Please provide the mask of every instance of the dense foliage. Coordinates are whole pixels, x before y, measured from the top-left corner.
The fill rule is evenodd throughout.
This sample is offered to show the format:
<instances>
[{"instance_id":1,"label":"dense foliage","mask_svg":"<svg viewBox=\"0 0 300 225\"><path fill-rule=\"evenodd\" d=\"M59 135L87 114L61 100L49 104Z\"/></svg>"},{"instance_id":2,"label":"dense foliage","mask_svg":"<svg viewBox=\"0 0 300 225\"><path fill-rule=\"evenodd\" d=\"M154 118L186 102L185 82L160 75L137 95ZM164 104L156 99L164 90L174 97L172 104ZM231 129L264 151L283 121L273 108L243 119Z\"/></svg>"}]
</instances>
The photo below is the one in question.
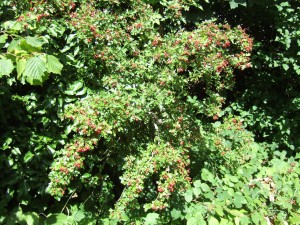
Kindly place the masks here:
<instances>
[{"instance_id":1,"label":"dense foliage","mask_svg":"<svg viewBox=\"0 0 300 225\"><path fill-rule=\"evenodd\" d=\"M62 0L30 1L2 0L0 4L0 166L0 224L207 224L211 225L226 224L300 224L299 131L300 90L299 35L300 3L296 0L257 1L253 0L207 1L185 0L123 0Z\"/></svg>"}]
</instances>

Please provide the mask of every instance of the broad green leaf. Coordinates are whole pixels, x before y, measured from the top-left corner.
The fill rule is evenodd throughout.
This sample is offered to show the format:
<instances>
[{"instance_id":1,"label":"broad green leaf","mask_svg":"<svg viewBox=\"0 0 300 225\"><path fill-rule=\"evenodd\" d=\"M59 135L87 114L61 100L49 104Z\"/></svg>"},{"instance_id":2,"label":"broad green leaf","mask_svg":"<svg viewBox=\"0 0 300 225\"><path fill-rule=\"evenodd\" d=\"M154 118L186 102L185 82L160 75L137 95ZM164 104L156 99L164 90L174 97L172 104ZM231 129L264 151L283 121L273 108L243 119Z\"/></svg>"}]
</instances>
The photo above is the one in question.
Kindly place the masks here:
<instances>
[{"instance_id":1,"label":"broad green leaf","mask_svg":"<svg viewBox=\"0 0 300 225\"><path fill-rule=\"evenodd\" d=\"M20 44L19 44L22 50L26 51L27 52L32 53L41 52L41 47L35 46L27 43L29 42L25 39L21 39L20 42Z\"/></svg>"},{"instance_id":2,"label":"broad green leaf","mask_svg":"<svg viewBox=\"0 0 300 225\"><path fill-rule=\"evenodd\" d=\"M69 44L76 36L76 34L70 34L67 39L67 44Z\"/></svg>"},{"instance_id":3,"label":"broad green leaf","mask_svg":"<svg viewBox=\"0 0 300 225\"><path fill-rule=\"evenodd\" d=\"M230 222L226 219L221 218L221 220L219 224L220 225L228 225L229 223Z\"/></svg>"},{"instance_id":4,"label":"broad green leaf","mask_svg":"<svg viewBox=\"0 0 300 225\"><path fill-rule=\"evenodd\" d=\"M72 224L71 221L72 223L72 218L64 214L60 213L61 214L53 214L48 217L45 222L46 224L51 225L63 225Z\"/></svg>"},{"instance_id":5,"label":"broad green leaf","mask_svg":"<svg viewBox=\"0 0 300 225\"><path fill-rule=\"evenodd\" d=\"M39 218L38 214L34 212L29 212L31 213L26 213L24 219L25 220L27 225L38 225L39 223Z\"/></svg>"},{"instance_id":6,"label":"broad green leaf","mask_svg":"<svg viewBox=\"0 0 300 225\"><path fill-rule=\"evenodd\" d=\"M199 196L202 192L200 188L194 188L192 189L195 196Z\"/></svg>"},{"instance_id":7,"label":"broad green leaf","mask_svg":"<svg viewBox=\"0 0 300 225\"><path fill-rule=\"evenodd\" d=\"M187 220L187 225L198 225L198 222L196 218L194 217L190 218Z\"/></svg>"},{"instance_id":8,"label":"broad green leaf","mask_svg":"<svg viewBox=\"0 0 300 225\"><path fill-rule=\"evenodd\" d=\"M203 192L207 192L210 191L210 187L205 183L202 183L201 186L201 190L202 188Z\"/></svg>"},{"instance_id":9,"label":"broad green leaf","mask_svg":"<svg viewBox=\"0 0 300 225\"><path fill-rule=\"evenodd\" d=\"M8 37L8 35L6 34L4 34L0 36L0 44L2 44L6 43L6 41Z\"/></svg>"},{"instance_id":10,"label":"broad green leaf","mask_svg":"<svg viewBox=\"0 0 300 225\"><path fill-rule=\"evenodd\" d=\"M184 195L185 199L187 202L191 202L193 199L193 194L192 190L187 190L187 191Z\"/></svg>"},{"instance_id":11,"label":"broad green leaf","mask_svg":"<svg viewBox=\"0 0 300 225\"><path fill-rule=\"evenodd\" d=\"M23 51L24 52L20 46L20 40L12 40L7 49L7 51L11 53L16 54Z\"/></svg>"},{"instance_id":12,"label":"broad green leaf","mask_svg":"<svg viewBox=\"0 0 300 225\"><path fill-rule=\"evenodd\" d=\"M214 217L211 216L208 221L208 225L219 225L219 221Z\"/></svg>"},{"instance_id":13,"label":"broad green leaf","mask_svg":"<svg viewBox=\"0 0 300 225\"><path fill-rule=\"evenodd\" d=\"M159 214L155 213L148 213L145 219L145 225L156 225L157 223L157 219L159 218Z\"/></svg>"},{"instance_id":14,"label":"broad green leaf","mask_svg":"<svg viewBox=\"0 0 300 225\"><path fill-rule=\"evenodd\" d=\"M233 9L237 8L239 5L246 6L246 2L247 4L246 0L231 0L230 3L230 8Z\"/></svg>"},{"instance_id":15,"label":"broad green leaf","mask_svg":"<svg viewBox=\"0 0 300 225\"><path fill-rule=\"evenodd\" d=\"M202 168L201 177L204 181L214 182L214 175L208 171L208 170L204 168L203 170Z\"/></svg>"},{"instance_id":16,"label":"broad green leaf","mask_svg":"<svg viewBox=\"0 0 300 225\"><path fill-rule=\"evenodd\" d=\"M85 218L85 215L83 211L80 210L74 213L74 221L78 222Z\"/></svg>"},{"instance_id":17,"label":"broad green leaf","mask_svg":"<svg viewBox=\"0 0 300 225\"><path fill-rule=\"evenodd\" d=\"M7 41L8 35L6 34L2 34L4 35L0 35L0 48L4 47L5 43L6 45L6 39Z\"/></svg>"},{"instance_id":18,"label":"broad green leaf","mask_svg":"<svg viewBox=\"0 0 300 225\"><path fill-rule=\"evenodd\" d=\"M251 224L250 218L247 216L243 216L245 217L240 218L240 224L242 225L246 225Z\"/></svg>"},{"instance_id":19,"label":"broad green leaf","mask_svg":"<svg viewBox=\"0 0 300 225\"><path fill-rule=\"evenodd\" d=\"M217 214L221 217L225 216L224 215L223 209L220 205L216 205L216 206L215 210Z\"/></svg>"},{"instance_id":20,"label":"broad green leaf","mask_svg":"<svg viewBox=\"0 0 300 225\"><path fill-rule=\"evenodd\" d=\"M64 92L65 94L70 95L75 95L77 91L81 89L83 87L83 83L81 81L77 81L71 85L68 89L68 90Z\"/></svg>"},{"instance_id":21,"label":"broad green leaf","mask_svg":"<svg viewBox=\"0 0 300 225\"><path fill-rule=\"evenodd\" d=\"M0 59L0 78L5 75L8 75L13 71L14 67L14 66L11 60L9 59L4 58Z\"/></svg>"},{"instance_id":22,"label":"broad green leaf","mask_svg":"<svg viewBox=\"0 0 300 225\"><path fill-rule=\"evenodd\" d=\"M62 74L61 73L61 69L62 71L63 66L56 57L51 55L47 55L47 63L46 65L48 73Z\"/></svg>"},{"instance_id":23,"label":"broad green leaf","mask_svg":"<svg viewBox=\"0 0 300 225\"><path fill-rule=\"evenodd\" d=\"M289 68L289 65L285 64L282 65L282 66L286 72Z\"/></svg>"},{"instance_id":24,"label":"broad green leaf","mask_svg":"<svg viewBox=\"0 0 300 225\"><path fill-rule=\"evenodd\" d=\"M258 225L262 223L260 222L265 220L263 216L257 212L253 212L255 213L251 214L251 218L254 223L254 224Z\"/></svg>"},{"instance_id":25,"label":"broad green leaf","mask_svg":"<svg viewBox=\"0 0 300 225\"><path fill-rule=\"evenodd\" d=\"M196 180L194 183L195 188L196 187L200 187L201 185L201 181L200 180Z\"/></svg>"},{"instance_id":26,"label":"broad green leaf","mask_svg":"<svg viewBox=\"0 0 300 225\"><path fill-rule=\"evenodd\" d=\"M46 66L45 62L42 58L42 56L35 56L31 58L26 62L24 74L25 77L27 82L28 82L32 85L40 85L48 78L48 74L46 72Z\"/></svg>"},{"instance_id":27,"label":"broad green leaf","mask_svg":"<svg viewBox=\"0 0 300 225\"><path fill-rule=\"evenodd\" d=\"M37 37L33 37L27 36L26 39L27 44L31 45L31 46L39 48L40 47L44 44L43 41L42 41L38 38Z\"/></svg>"},{"instance_id":28,"label":"broad green leaf","mask_svg":"<svg viewBox=\"0 0 300 225\"><path fill-rule=\"evenodd\" d=\"M300 223L300 215L295 213L292 213L292 215L289 219L290 223L292 224L299 225Z\"/></svg>"},{"instance_id":29,"label":"broad green leaf","mask_svg":"<svg viewBox=\"0 0 300 225\"><path fill-rule=\"evenodd\" d=\"M91 176L91 174L90 173L86 173L82 175L81 178L86 179L86 178L90 178Z\"/></svg>"},{"instance_id":30,"label":"broad green leaf","mask_svg":"<svg viewBox=\"0 0 300 225\"><path fill-rule=\"evenodd\" d=\"M237 192L238 193L234 193L233 198L233 202L236 208L241 208L243 203L244 205L247 201L246 200L241 193Z\"/></svg>"},{"instance_id":31,"label":"broad green leaf","mask_svg":"<svg viewBox=\"0 0 300 225\"><path fill-rule=\"evenodd\" d=\"M7 21L3 23L2 26L5 30L13 30L18 31L22 29L22 28L21 24L17 21Z\"/></svg>"},{"instance_id":32,"label":"broad green leaf","mask_svg":"<svg viewBox=\"0 0 300 225\"><path fill-rule=\"evenodd\" d=\"M21 74L24 72L26 63L26 59L22 58L22 59L17 60L17 78L19 79L21 78Z\"/></svg>"},{"instance_id":33,"label":"broad green leaf","mask_svg":"<svg viewBox=\"0 0 300 225\"><path fill-rule=\"evenodd\" d=\"M85 95L87 91L86 87L85 89L84 87L83 89L77 92L76 91L76 96L78 96Z\"/></svg>"},{"instance_id":34,"label":"broad green leaf","mask_svg":"<svg viewBox=\"0 0 300 225\"><path fill-rule=\"evenodd\" d=\"M171 212L172 219L175 220L179 218L180 218L181 215L181 211L177 210L178 209L173 209Z\"/></svg>"},{"instance_id":35,"label":"broad green leaf","mask_svg":"<svg viewBox=\"0 0 300 225\"><path fill-rule=\"evenodd\" d=\"M34 154L33 153L29 151L29 152L26 153L24 157L24 162L27 163L34 157Z\"/></svg>"}]
</instances>

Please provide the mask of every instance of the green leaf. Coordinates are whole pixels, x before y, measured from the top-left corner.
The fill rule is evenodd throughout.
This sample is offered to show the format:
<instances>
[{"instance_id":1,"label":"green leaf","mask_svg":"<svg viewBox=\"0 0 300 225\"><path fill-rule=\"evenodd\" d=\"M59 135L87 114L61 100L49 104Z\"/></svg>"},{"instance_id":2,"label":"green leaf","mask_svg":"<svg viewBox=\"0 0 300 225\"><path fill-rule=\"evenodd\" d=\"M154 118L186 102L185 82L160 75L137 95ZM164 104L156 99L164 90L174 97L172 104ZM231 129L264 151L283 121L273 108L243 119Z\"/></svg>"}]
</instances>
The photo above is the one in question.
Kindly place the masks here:
<instances>
[{"instance_id":1,"label":"green leaf","mask_svg":"<svg viewBox=\"0 0 300 225\"><path fill-rule=\"evenodd\" d=\"M18 31L22 29L22 27L20 23L21 22L15 21L8 21L4 22L1 26L6 30L13 30Z\"/></svg>"},{"instance_id":2,"label":"green leaf","mask_svg":"<svg viewBox=\"0 0 300 225\"><path fill-rule=\"evenodd\" d=\"M74 221L78 222L85 218L85 215L83 211L80 210L74 213Z\"/></svg>"},{"instance_id":3,"label":"green leaf","mask_svg":"<svg viewBox=\"0 0 300 225\"><path fill-rule=\"evenodd\" d=\"M25 66L24 77L25 77L27 82L28 82L32 85L40 85L48 78L48 74L46 72L47 69L46 68L45 60L42 59L42 56L34 56L27 61Z\"/></svg>"},{"instance_id":4,"label":"green leaf","mask_svg":"<svg viewBox=\"0 0 300 225\"><path fill-rule=\"evenodd\" d=\"M198 225L197 219L194 217L192 217L187 220L187 225Z\"/></svg>"},{"instance_id":5,"label":"green leaf","mask_svg":"<svg viewBox=\"0 0 300 225\"><path fill-rule=\"evenodd\" d=\"M39 218L38 214L34 212L29 212L31 213L26 213L24 219L25 220L27 225L38 225L39 223Z\"/></svg>"},{"instance_id":6,"label":"green leaf","mask_svg":"<svg viewBox=\"0 0 300 225\"><path fill-rule=\"evenodd\" d=\"M299 225L300 223L300 215L295 213L292 213L292 215L289 219L290 223L292 224Z\"/></svg>"},{"instance_id":7,"label":"green leaf","mask_svg":"<svg viewBox=\"0 0 300 225\"><path fill-rule=\"evenodd\" d=\"M76 91L76 96L81 96L86 94L87 90L88 89L84 88L83 89L77 92Z\"/></svg>"},{"instance_id":8,"label":"green leaf","mask_svg":"<svg viewBox=\"0 0 300 225\"><path fill-rule=\"evenodd\" d=\"M173 209L171 212L172 219L175 220L179 218L180 218L181 215L181 211L177 210L178 209Z\"/></svg>"},{"instance_id":9,"label":"green leaf","mask_svg":"<svg viewBox=\"0 0 300 225\"><path fill-rule=\"evenodd\" d=\"M13 71L14 67L14 66L11 60L9 59L4 58L0 59L0 78L5 75L8 75Z\"/></svg>"},{"instance_id":10,"label":"green leaf","mask_svg":"<svg viewBox=\"0 0 300 225\"><path fill-rule=\"evenodd\" d=\"M5 44L8 37L8 35L6 34L4 34L0 36L0 44Z\"/></svg>"},{"instance_id":11,"label":"green leaf","mask_svg":"<svg viewBox=\"0 0 300 225\"><path fill-rule=\"evenodd\" d=\"M34 157L34 154L33 153L29 151L29 152L26 153L24 157L24 162L27 163Z\"/></svg>"},{"instance_id":12,"label":"green leaf","mask_svg":"<svg viewBox=\"0 0 300 225\"><path fill-rule=\"evenodd\" d=\"M65 94L70 95L75 95L79 89L80 90L83 86L83 83L81 81L77 81L71 85L68 89L68 90L64 92Z\"/></svg>"},{"instance_id":13,"label":"green leaf","mask_svg":"<svg viewBox=\"0 0 300 225\"><path fill-rule=\"evenodd\" d=\"M204 181L208 181L213 183L214 181L214 175L208 171L208 170L204 168L203 170L202 168L201 177Z\"/></svg>"},{"instance_id":14,"label":"green leaf","mask_svg":"<svg viewBox=\"0 0 300 225\"><path fill-rule=\"evenodd\" d=\"M236 8L240 6L238 5L246 6L247 5L246 2L247 4L246 0L231 0L230 3L230 7L231 9L235 9Z\"/></svg>"},{"instance_id":15,"label":"green leaf","mask_svg":"<svg viewBox=\"0 0 300 225\"><path fill-rule=\"evenodd\" d=\"M196 187L200 187L201 185L201 181L200 180L196 180L194 183L195 188Z\"/></svg>"},{"instance_id":16,"label":"green leaf","mask_svg":"<svg viewBox=\"0 0 300 225\"><path fill-rule=\"evenodd\" d=\"M63 66L56 57L51 55L47 55L47 63L46 65L48 73L62 74L61 73L61 69L62 71Z\"/></svg>"},{"instance_id":17,"label":"green leaf","mask_svg":"<svg viewBox=\"0 0 300 225\"><path fill-rule=\"evenodd\" d=\"M157 219L159 218L159 214L155 213L148 213L145 219L145 225L156 225L157 223Z\"/></svg>"},{"instance_id":18,"label":"green leaf","mask_svg":"<svg viewBox=\"0 0 300 225\"><path fill-rule=\"evenodd\" d=\"M22 59L17 60L17 78L20 79L23 72L24 72L26 63L26 59L22 58Z\"/></svg>"},{"instance_id":19,"label":"green leaf","mask_svg":"<svg viewBox=\"0 0 300 225\"><path fill-rule=\"evenodd\" d=\"M8 37L8 35L6 34L2 34L4 35L0 35L0 49L4 47L6 43L6 41Z\"/></svg>"},{"instance_id":20,"label":"green leaf","mask_svg":"<svg viewBox=\"0 0 300 225\"><path fill-rule=\"evenodd\" d=\"M219 225L219 221L214 217L211 216L208 221L208 225Z\"/></svg>"},{"instance_id":21,"label":"green leaf","mask_svg":"<svg viewBox=\"0 0 300 225\"><path fill-rule=\"evenodd\" d=\"M33 37L27 36L26 39L27 44L31 45L31 46L39 48L44 44L43 41L42 41L38 38L37 37Z\"/></svg>"},{"instance_id":22,"label":"green leaf","mask_svg":"<svg viewBox=\"0 0 300 225\"><path fill-rule=\"evenodd\" d=\"M63 225L72 224L71 221L72 223L72 218L64 214L60 213L61 214L54 214L50 216L46 219L45 223L51 225Z\"/></svg>"},{"instance_id":23,"label":"green leaf","mask_svg":"<svg viewBox=\"0 0 300 225\"><path fill-rule=\"evenodd\" d=\"M285 64L282 65L282 66L286 72L289 68L289 65Z\"/></svg>"},{"instance_id":24,"label":"green leaf","mask_svg":"<svg viewBox=\"0 0 300 225\"><path fill-rule=\"evenodd\" d=\"M236 208L240 208L243 206L241 205L247 203L247 202L246 200L241 193L237 192L238 193L234 193L233 198L233 202Z\"/></svg>"},{"instance_id":25,"label":"green leaf","mask_svg":"<svg viewBox=\"0 0 300 225\"><path fill-rule=\"evenodd\" d=\"M262 215L261 215L257 212L253 212L255 213L251 214L251 218L255 225L256 224L260 224L261 218L262 220Z\"/></svg>"},{"instance_id":26,"label":"green leaf","mask_svg":"<svg viewBox=\"0 0 300 225\"><path fill-rule=\"evenodd\" d=\"M205 183L202 183L201 186L201 190L202 188L203 192L207 192L210 191L210 187Z\"/></svg>"},{"instance_id":27,"label":"green leaf","mask_svg":"<svg viewBox=\"0 0 300 225\"><path fill-rule=\"evenodd\" d=\"M220 205L216 205L216 206L215 210L217 214L221 217L225 216L224 215L223 209Z\"/></svg>"},{"instance_id":28,"label":"green leaf","mask_svg":"<svg viewBox=\"0 0 300 225\"><path fill-rule=\"evenodd\" d=\"M187 190L187 191L184 195L185 199L188 203L192 201L193 199L193 194L192 190Z\"/></svg>"},{"instance_id":29,"label":"green leaf","mask_svg":"<svg viewBox=\"0 0 300 225\"><path fill-rule=\"evenodd\" d=\"M7 52L11 53L16 54L20 52L25 52L20 46L20 40L12 40L7 49Z\"/></svg>"}]
</instances>

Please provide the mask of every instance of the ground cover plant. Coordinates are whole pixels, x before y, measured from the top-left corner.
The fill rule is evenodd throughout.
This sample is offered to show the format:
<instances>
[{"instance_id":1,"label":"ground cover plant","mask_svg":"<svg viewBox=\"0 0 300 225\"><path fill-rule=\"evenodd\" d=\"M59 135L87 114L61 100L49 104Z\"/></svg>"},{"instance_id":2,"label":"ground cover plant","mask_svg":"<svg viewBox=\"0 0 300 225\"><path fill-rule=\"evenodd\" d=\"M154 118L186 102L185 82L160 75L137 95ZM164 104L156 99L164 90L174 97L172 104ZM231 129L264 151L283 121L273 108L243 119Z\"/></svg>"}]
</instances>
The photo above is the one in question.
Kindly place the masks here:
<instances>
[{"instance_id":1,"label":"ground cover plant","mask_svg":"<svg viewBox=\"0 0 300 225\"><path fill-rule=\"evenodd\" d=\"M142 0L113 1L99 0L86 1L68 0L25 1L5 0L0 2L0 147L0 218L1 224L205 224L211 225L226 224L300 224L299 139L298 135L299 109L299 8L300 2L279 0L250 1Z\"/></svg>"}]
</instances>

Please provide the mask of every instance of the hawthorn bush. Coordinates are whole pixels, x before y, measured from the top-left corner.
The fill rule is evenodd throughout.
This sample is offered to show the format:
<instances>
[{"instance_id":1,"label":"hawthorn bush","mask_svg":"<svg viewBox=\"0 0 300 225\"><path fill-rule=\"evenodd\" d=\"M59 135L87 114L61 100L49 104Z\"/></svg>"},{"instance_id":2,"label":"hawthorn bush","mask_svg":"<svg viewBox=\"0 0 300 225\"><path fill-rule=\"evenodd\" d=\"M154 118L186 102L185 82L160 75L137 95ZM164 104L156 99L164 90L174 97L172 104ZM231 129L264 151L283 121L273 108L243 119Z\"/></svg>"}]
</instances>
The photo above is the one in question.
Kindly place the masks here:
<instances>
[{"instance_id":1,"label":"hawthorn bush","mask_svg":"<svg viewBox=\"0 0 300 225\"><path fill-rule=\"evenodd\" d=\"M82 1L71 0L25 1L4 0L0 4L1 19L0 38L0 65L1 145L0 222L6 224L233 224L299 224L300 218L299 200L299 157L297 140L292 140L291 130L295 131L298 127L289 123L297 121L297 84L292 85L293 95L284 96L291 108L291 113L270 103L264 88L276 92L276 87L282 85L283 80L297 80L298 68L297 50L297 34L298 3L282 1L267 9L267 2L245 1L214 2L189 0L161 1L108 1L104 0ZM260 25L248 26L251 16L261 9L272 15L274 27L269 28L275 34L265 38L256 30ZM273 86L266 81L273 73L280 77L272 80ZM250 17L235 16L244 11ZM283 79L282 71L288 72L289 76ZM271 40L273 45L266 45Z\"/></svg>"}]
</instances>

